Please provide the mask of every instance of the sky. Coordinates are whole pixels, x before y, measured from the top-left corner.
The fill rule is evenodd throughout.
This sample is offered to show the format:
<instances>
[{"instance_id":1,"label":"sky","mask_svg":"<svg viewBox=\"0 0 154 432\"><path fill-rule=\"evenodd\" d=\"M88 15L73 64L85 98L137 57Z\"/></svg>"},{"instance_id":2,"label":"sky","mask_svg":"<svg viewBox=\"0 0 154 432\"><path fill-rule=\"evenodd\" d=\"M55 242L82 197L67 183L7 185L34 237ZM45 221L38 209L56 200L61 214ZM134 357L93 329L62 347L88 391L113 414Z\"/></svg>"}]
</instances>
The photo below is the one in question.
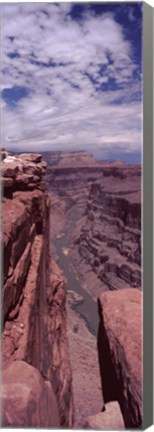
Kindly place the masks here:
<instances>
[{"instance_id":1,"label":"sky","mask_svg":"<svg viewBox=\"0 0 154 432\"><path fill-rule=\"evenodd\" d=\"M21 3L1 4L1 37L2 41L1 56L2 73L1 82L2 140L3 147L17 151L59 151L87 150L100 159L111 159L118 158L130 163L136 163L140 161L142 145L142 6L141 2L131 3L60 3L40 3Z\"/></svg>"}]
</instances>

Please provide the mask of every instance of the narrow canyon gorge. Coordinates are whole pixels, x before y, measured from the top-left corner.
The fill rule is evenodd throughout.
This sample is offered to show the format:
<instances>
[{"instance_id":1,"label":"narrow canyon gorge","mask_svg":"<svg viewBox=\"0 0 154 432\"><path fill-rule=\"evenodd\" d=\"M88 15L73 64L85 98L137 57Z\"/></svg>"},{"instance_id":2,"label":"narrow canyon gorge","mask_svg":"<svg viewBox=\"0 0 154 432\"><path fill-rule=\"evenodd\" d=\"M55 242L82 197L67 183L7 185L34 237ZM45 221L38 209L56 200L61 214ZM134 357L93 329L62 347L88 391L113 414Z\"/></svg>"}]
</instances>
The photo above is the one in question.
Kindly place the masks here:
<instances>
[{"instance_id":1,"label":"narrow canyon gorge","mask_svg":"<svg viewBox=\"0 0 154 432\"><path fill-rule=\"evenodd\" d=\"M141 165L127 165L120 161L96 161L93 156L85 152L45 152L41 154L14 154L2 150L2 240L3 269L2 304L2 427L28 427L110 429L141 428L143 419L142 396L142 371L143 367L142 348L142 258L141 243Z\"/></svg>"}]
</instances>

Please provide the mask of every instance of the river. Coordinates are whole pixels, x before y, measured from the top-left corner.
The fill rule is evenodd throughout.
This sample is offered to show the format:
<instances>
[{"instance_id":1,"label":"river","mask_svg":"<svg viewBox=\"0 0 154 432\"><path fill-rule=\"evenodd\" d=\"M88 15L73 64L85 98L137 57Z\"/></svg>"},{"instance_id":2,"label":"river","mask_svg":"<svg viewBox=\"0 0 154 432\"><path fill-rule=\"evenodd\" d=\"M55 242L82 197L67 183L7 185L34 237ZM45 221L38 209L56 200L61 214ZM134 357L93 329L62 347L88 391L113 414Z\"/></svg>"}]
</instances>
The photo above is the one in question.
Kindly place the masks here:
<instances>
[{"instance_id":1,"label":"river","mask_svg":"<svg viewBox=\"0 0 154 432\"><path fill-rule=\"evenodd\" d=\"M78 304L72 306L80 316L80 317L84 319L89 330L94 336L97 336L98 326L99 321L98 312L98 308L97 303L93 300L91 295L81 286L81 284L76 275L69 254L67 255L64 254L64 250L68 250L68 244L69 240L67 234L68 233L63 233L61 237L56 238L55 245L56 255L57 253L59 267L63 270L64 274L67 279L67 289L74 291L78 294L83 297L83 301Z\"/></svg>"}]
</instances>

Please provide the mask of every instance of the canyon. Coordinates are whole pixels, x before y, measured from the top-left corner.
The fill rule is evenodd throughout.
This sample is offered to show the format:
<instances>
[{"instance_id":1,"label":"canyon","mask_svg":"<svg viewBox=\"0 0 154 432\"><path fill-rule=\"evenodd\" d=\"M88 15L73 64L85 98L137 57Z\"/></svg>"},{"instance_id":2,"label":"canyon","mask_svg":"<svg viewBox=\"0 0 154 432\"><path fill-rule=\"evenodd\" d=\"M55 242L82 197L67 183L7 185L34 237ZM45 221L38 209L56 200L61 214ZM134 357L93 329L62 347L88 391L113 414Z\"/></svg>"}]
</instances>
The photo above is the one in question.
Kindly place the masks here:
<instances>
[{"instance_id":1,"label":"canyon","mask_svg":"<svg viewBox=\"0 0 154 432\"><path fill-rule=\"evenodd\" d=\"M44 153L44 159L48 161L48 167L46 176L52 198L51 215L52 213L52 232L54 237L61 233L64 226L67 232L68 246L72 260L81 279L86 284L86 288L92 295L96 299L101 292L105 290L113 290L132 287L141 288L141 167L138 165L126 165L120 161L106 162L97 162L92 156L80 151L77 156L65 153L65 157L55 153L54 155Z\"/></svg>"},{"instance_id":2,"label":"canyon","mask_svg":"<svg viewBox=\"0 0 154 432\"><path fill-rule=\"evenodd\" d=\"M4 151L2 155L2 183L3 187L2 220L2 233L4 280L2 291L3 311L2 346L2 403L3 409L2 426L31 426L36 427L114 429L141 428L143 415L142 400L142 336L141 241L141 167L137 165L126 165L120 161L96 161L93 156L85 152L45 152L41 154L10 154Z\"/></svg>"}]
</instances>

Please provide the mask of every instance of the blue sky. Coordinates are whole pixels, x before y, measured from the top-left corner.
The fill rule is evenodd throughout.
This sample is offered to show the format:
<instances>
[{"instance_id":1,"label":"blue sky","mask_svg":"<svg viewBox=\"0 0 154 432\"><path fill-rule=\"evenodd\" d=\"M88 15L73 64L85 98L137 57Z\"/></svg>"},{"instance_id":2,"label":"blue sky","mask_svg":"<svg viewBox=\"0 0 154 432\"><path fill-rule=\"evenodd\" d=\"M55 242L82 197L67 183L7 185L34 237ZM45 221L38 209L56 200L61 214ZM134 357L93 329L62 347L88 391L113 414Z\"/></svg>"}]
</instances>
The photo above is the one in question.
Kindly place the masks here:
<instances>
[{"instance_id":1,"label":"blue sky","mask_svg":"<svg viewBox=\"0 0 154 432\"><path fill-rule=\"evenodd\" d=\"M67 150L87 150L91 152L97 157L106 159L120 157L124 160L131 162L136 162L140 160L142 136L142 3L107 3L85 3L80 4L70 3L23 3L5 4L1 5L2 17L2 76L1 85L2 97L1 101L2 109L2 139L4 147L20 151Z\"/></svg>"}]
</instances>

